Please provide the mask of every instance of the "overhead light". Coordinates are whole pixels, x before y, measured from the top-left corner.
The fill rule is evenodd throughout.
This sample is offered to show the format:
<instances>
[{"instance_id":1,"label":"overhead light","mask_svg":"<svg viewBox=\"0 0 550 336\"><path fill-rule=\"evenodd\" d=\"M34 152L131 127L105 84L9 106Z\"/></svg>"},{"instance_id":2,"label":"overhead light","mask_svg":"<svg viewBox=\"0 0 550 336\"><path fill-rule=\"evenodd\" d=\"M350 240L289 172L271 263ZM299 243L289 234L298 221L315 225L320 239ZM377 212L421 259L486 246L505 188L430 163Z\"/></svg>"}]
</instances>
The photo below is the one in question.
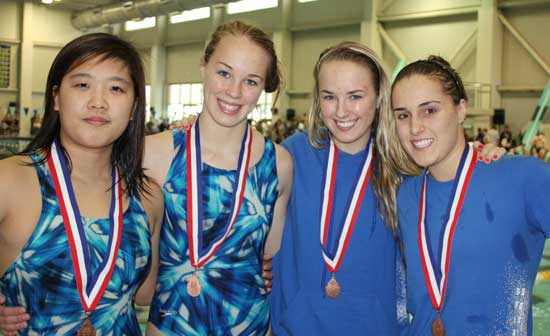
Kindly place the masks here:
<instances>
[{"instance_id":1,"label":"overhead light","mask_svg":"<svg viewBox=\"0 0 550 336\"><path fill-rule=\"evenodd\" d=\"M52 4L53 2L53 0L41 0L42 3L47 4Z\"/></svg>"}]
</instances>

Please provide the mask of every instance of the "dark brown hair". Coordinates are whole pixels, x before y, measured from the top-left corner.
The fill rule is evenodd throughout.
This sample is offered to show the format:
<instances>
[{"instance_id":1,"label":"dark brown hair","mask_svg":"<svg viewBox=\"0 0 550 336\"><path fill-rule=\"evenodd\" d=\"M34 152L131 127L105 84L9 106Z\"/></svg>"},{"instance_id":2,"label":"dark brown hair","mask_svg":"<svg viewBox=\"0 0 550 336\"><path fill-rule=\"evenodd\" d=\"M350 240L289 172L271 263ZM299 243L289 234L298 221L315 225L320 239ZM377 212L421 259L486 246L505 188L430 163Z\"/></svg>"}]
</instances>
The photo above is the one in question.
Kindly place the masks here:
<instances>
[{"instance_id":1,"label":"dark brown hair","mask_svg":"<svg viewBox=\"0 0 550 336\"><path fill-rule=\"evenodd\" d=\"M80 65L99 56L101 61L112 59L121 60L127 67L131 77L135 95L135 100L131 116L131 120L122 135L114 142L111 157L112 166L118 166L121 175L125 183L125 193L148 192L145 183L145 175L142 168L142 163L144 144L145 106L145 83L143 67L139 53L130 43L114 35L103 33L92 33L76 38L63 47L54 60L48 75L45 93L45 111L42 125L36 136L31 142L20 154L25 155L36 153L42 154L43 159L39 163L45 162L49 155L49 148L54 140L59 136L61 128L59 114L54 108L54 91L59 88L65 75ZM70 166L70 158L64 150L66 158Z\"/></svg>"}]
</instances>

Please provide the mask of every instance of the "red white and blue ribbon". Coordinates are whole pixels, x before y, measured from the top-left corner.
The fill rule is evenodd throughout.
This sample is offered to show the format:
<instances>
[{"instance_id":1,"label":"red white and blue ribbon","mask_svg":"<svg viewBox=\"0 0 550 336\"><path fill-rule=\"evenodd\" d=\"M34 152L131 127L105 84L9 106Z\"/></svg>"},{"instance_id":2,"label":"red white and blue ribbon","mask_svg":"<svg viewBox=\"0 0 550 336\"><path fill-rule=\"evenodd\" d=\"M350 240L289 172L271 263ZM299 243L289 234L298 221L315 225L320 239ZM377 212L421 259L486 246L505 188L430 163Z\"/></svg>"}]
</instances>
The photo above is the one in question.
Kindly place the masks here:
<instances>
[{"instance_id":1,"label":"red white and blue ribbon","mask_svg":"<svg viewBox=\"0 0 550 336\"><path fill-rule=\"evenodd\" d=\"M436 311L440 311L443 305L445 296L449 272L453 238L460 213L470 180L477 161L477 152L467 143L460 161L450 199L441 243L439 247L440 265L435 264L431 257L429 239L426 229L426 205L427 189L426 185L428 172L425 174L421 192L419 212L418 229L418 243L425 281L430 298L433 306Z\"/></svg>"},{"instance_id":2,"label":"red white and blue ribbon","mask_svg":"<svg viewBox=\"0 0 550 336\"><path fill-rule=\"evenodd\" d=\"M112 186L110 212L110 229L107 254L95 273L91 269L90 252L81 217L74 193L67 163L58 139L51 144L49 157L47 163L52 176L70 248L75 275L77 287L84 310L88 312L93 311L99 302L111 278L118 254L122 234L123 212L123 199L122 188L117 168L113 167L112 178Z\"/></svg>"},{"instance_id":3,"label":"red white and blue ribbon","mask_svg":"<svg viewBox=\"0 0 550 336\"><path fill-rule=\"evenodd\" d=\"M232 199L231 212L222 236L212 242L210 246L202 247L202 234L203 230L202 223L202 180L200 175L202 164L200 150L200 135L198 119L186 134L186 151L187 155L186 159L187 173L187 232L188 236L191 265L196 268L200 268L209 261L227 238L236 221L243 201L252 147L252 130L247 122L246 130L241 145L237 170L237 182L233 192Z\"/></svg>"},{"instance_id":4,"label":"red white and blue ribbon","mask_svg":"<svg viewBox=\"0 0 550 336\"><path fill-rule=\"evenodd\" d=\"M335 248L329 249L327 245L329 233L329 229L332 217L333 200L335 196L335 186L338 156L338 150L331 138L329 146L329 152L327 158L325 173L325 179L321 203L320 240L321 241L322 253L326 266L330 272L337 272L343 259L356 222L364 194L370 177L373 158L372 139L369 140L363 163L356 186L347 206L347 210L346 215L339 228Z\"/></svg>"}]
</instances>

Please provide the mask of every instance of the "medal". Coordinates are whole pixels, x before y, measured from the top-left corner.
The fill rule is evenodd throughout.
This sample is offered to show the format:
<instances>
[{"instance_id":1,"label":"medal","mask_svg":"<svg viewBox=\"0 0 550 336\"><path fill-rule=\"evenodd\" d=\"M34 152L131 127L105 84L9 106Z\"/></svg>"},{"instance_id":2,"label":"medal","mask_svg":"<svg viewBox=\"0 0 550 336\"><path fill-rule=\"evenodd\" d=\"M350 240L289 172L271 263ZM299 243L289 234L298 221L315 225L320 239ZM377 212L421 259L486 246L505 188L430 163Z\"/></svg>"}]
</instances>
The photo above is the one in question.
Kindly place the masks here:
<instances>
[{"instance_id":1,"label":"medal","mask_svg":"<svg viewBox=\"0 0 550 336\"><path fill-rule=\"evenodd\" d=\"M335 278L335 274L332 274L331 278L327 284L325 288L325 292L328 298L335 298L339 296L340 292L340 287L338 283Z\"/></svg>"},{"instance_id":2,"label":"medal","mask_svg":"<svg viewBox=\"0 0 550 336\"><path fill-rule=\"evenodd\" d=\"M200 152L200 135L198 119L186 134L187 210L187 233L189 245L189 252L191 265L197 270L209 261L227 238L235 223L243 201L252 146L252 131L247 122L240 150L239 158L236 175L236 184L233 190L231 212L223 235L212 242L210 246L202 246L202 182L200 175L202 164ZM193 274L187 285L188 294L192 296L198 296L202 290L196 274Z\"/></svg>"},{"instance_id":3,"label":"medal","mask_svg":"<svg viewBox=\"0 0 550 336\"><path fill-rule=\"evenodd\" d=\"M87 313L86 316L86 318L81 327L77 333L77 336L94 336L96 335L96 331L93 326L89 318L89 313Z\"/></svg>"},{"instance_id":4,"label":"medal","mask_svg":"<svg viewBox=\"0 0 550 336\"><path fill-rule=\"evenodd\" d=\"M193 272L193 273L187 284L187 292L190 296L195 297L199 296L201 292L201 286L195 272Z\"/></svg>"},{"instance_id":5,"label":"medal","mask_svg":"<svg viewBox=\"0 0 550 336\"><path fill-rule=\"evenodd\" d=\"M110 214L110 229L107 248L107 254L94 274L91 269L90 250L85 234L81 217L74 193L67 164L58 139L56 139L51 146L47 163L51 173L62 217L68 240L75 276L75 280L82 305L88 316L94 310L103 295L112 275L118 254L122 234L123 212L122 184L119 180L119 174L117 169L113 166ZM87 316L81 328L83 335L94 335L95 331ZM92 334L83 333L91 330Z\"/></svg>"},{"instance_id":6,"label":"medal","mask_svg":"<svg viewBox=\"0 0 550 336\"><path fill-rule=\"evenodd\" d=\"M425 221L426 216L427 178L428 172L425 173L420 199L419 217L418 226L418 244L425 282L432 305L438 313L438 317L431 328L436 336L436 330L439 330L437 335L444 335L444 330L443 323L439 315L444 302L449 271L452 244L456 226L471 177L477 161L477 154L468 143L464 150L460 161L451 195L447 216L445 220L444 232L442 240L439 265L433 263L430 253Z\"/></svg>"},{"instance_id":7,"label":"medal","mask_svg":"<svg viewBox=\"0 0 550 336\"><path fill-rule=\"evenodd\" d=\"M432 327L432 335L435 336L444 336L445 334L445 328L443 323L440 317L440 315L438 312L437 319L433 322Z\"/></svg>"},{"instance_id":8,"label":"medal","mask_svg":"<svg viewBox=\"0 0 550 336\"><path fill-rule=\"evenodd\" d=\"M322 254L326 267L330 272L335 273L338 271L344 256L355 224L370 175L373 158L373 150L372 139L370 139L365 152L362 167L357 180L357 184L347 207L347 212L339 228L336 246L330 251L328 247L328 233L331 222L334 193L338 156L338 150L331 138L327 157L321 207L320 235ZM325 292L327 296L332 298L337 297L340 293L341 289L333 274L332 278L325 287Z\"/></svg>"}]
</instances>

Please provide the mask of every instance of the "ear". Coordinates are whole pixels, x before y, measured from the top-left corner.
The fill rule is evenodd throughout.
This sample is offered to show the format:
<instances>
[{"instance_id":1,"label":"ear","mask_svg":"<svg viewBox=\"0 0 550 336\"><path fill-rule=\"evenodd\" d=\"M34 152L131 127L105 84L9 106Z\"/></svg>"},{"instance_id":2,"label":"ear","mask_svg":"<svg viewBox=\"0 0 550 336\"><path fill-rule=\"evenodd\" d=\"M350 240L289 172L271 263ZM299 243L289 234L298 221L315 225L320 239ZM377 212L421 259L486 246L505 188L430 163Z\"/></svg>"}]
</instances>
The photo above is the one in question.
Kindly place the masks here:
<instances>
[{"instance_id":1,"label":"ear","mask_svg":"<svg viewBox=\"0 0 550 336\"><path fill-rule=\"evenodd\" d=\"M204 60L205 59L201 57L200 64L200 73L202 81L204 84L205 76L205 71L206 64Z\"/></svg>"},{"instance_id":2,"label":"ear","mask_svg":"<svg viewBox=\"0 0 550 336\"><path fill-rule=\"evenodd\" d=\"M54 105L54 111L59 112L59 86L55 85L52 89L52 94Z\"/></svg>"},{"instance_id":3,"label":"ear","mask_svg":"<svg viewBox=\"0 0 550 336\"><path fill-rule=\"evenodd\" d=\"M458 119L459 123L459 124L463 124L465 120L466 116L466 101L463 99L462 98L457 106Z\"/></svg>"}]
</instances>

